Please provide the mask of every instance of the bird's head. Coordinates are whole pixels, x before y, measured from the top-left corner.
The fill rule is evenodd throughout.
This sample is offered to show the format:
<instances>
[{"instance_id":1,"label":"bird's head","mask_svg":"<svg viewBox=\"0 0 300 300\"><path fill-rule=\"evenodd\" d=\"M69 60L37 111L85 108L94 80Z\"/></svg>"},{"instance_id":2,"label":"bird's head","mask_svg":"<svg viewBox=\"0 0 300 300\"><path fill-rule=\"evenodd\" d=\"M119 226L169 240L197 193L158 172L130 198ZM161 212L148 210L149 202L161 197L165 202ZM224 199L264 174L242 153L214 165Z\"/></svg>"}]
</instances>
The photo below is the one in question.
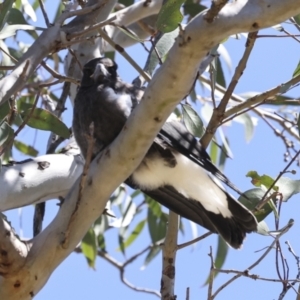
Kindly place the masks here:
<instances>
[{"instance_id":1,"label":"bird's head","mask_svg":"<svg viewBox=\"0 0 300 300\"><path fill-rule=\"evenodd\" d=\"M98 57L100 58L95 58L86 63L83 69L83 75L81 83L82 88L83 87L87 87L95 84L99 85L100 84L108 84L111 82L115 82L117 77L117 65L115 62L108 58L104 57Z\"/></svg>"}]
</instances>

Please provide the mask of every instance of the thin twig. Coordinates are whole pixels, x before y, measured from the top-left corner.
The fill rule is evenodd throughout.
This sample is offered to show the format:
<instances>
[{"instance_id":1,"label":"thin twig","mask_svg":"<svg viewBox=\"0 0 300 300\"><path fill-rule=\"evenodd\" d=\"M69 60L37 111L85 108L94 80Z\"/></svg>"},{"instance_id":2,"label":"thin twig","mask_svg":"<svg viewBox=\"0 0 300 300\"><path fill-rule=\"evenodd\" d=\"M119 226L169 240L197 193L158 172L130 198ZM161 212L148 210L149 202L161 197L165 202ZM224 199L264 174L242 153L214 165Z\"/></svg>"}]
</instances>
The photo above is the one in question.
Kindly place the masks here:
<instances>
[{"instance_id":1,"label":"thin twig","mask_svg":"<svg viewBox=\"0 0 300 300\"><path fill-rule=\"evenodd\" d=\"M242 276L247 277L254 280L258 280L272 282L276 282L281 283L282 281L283 280L272 278L268 278L260 277L260 275L254 274L249 273L246 269L246 271L230 270L218 269L216 267L215 272L229 274L233 273L234 274L239 274ZM300 280L299 279L290 279L286 280L289 282L293 282L296 280L296 282L300 282Z\"/></svg>"},{"instance_id":2,"label":"thin twig","mask_svg":"<svg viewBox=\"0 0 300 300\"><path fill-rule=\"evenodd\" d=\"M49 22L49 19L45 9L44 4L42 0L39 0L39 4L44 18L46 25L48 28L51 26L53 25Z\"/></svg>"},{"instance_id":3,"label":"thin twig","mask_svg":"<svg viewBox=\"0 0 300 300\"><path fill-rule=\"evenodd\" d=\"M288 170L288 169L296 159L299 155L300 153L300 149L294 156L291 160L286 166L279 174L277 177L270 186L268 190L267 190L262 198L262 200L258 203L256 207L258 207L260 204L260 202L264 201L268 194L274 187L278 181Z\"/></svg>"},{"instance_id":4,"label":"thin twig","mask_svg":"<svg viewBox=\"0 0 300 300\"><path fill-rule=\"evenodd\" d=\"M206 149L214 134L216 130L222 121L225 117L225 111L229 101L236 86L245 69L254 45L257 32L253 32L248 34L248 38L245 45L245 49L244 53L235 70L235 72L229 85L219 105L214 111L212 116L209 122L205 133L201 139L201 143Z\"/></svg>"},{"instance_id":5,"label":"thin twig","mask_svg":"<svg viewBox=\"0 0 300 300\"><path fill-rule=\"evenodd\" d=\"M213 256L212 252L212 248L210 245L210 253L208 254L210 258L211 262L211 266L210 271L208 282L209 282L208 289L208 295L207 299L210 300L212 299L212 293L213 285L215 270L215 265Z\"/></svg>"},{"instance_id":6,"label":"thin twig","mask_svg":"<svg viewBox=\"0 0 300 300\"><path fill-rule=\"evenodd\" d=\"M65 76L64 76L60 74L50 67L46 62L42 61L41 64L53 77L59 79L61 83L62 82L70 82L75 84L78 85L80 84L79 80L75 79L77 78L73 78Z\"/></svg>"},{"instance_id":7,"label":"thin twig","mask_svg":"<svg viewBox=\"0 0 300 300\"><path fill-rule=\"evenodd\" d=\"M68 34L67 33L67 37L66 35L67 40L71 40L76 38L78 37L85 36L87 33L92 32L99 29L100 28L110 24L115 20L116 20L116 16L114 16L104 21L98 23L86 28L86 29L76 32Z\"/></svg>"},{"instance_id":8,"label":"thin twig","mask_svg":"<svg viewBox=\"0 0 300 300\"><path fill-rule=\"evenodd\" d=\"M120 46L113 42L111 38L106 34L102 28L98 28L98 31L102 38L123 56L136 70L147 82L150 82L151 78L147 73L143 71L143 70L129 55L125 50L124 48Z\"/></svg>"},{"instance_id":9,"label":"thin twig","mask_svg":"<svg viewBox=\"0 0 300 300\"><path fill-rule=\"evenodd\" d=\"M137 287L129 282L128 281L125 277L125 267L147 251L151 249L155 245L150 245L145 248L139 252L134 255L123 263L119 262L108 254L109 253L99 250L97 252L97 256L98 256L104 259L109 263L120 271L120 276L121 280L126 286L135 291L142 292L154 295L160 298L160 294L158 291L145 288ZM81 247L75 247L74 252L78 253L82 253L82 251Z\"/></svg>"},{"instance_id":10,"label":"thin twig","mask_svg":"<svg viewBox=\"0 0 300 300\"><path fill-rule=\"evenodd\" d=\"M59 25L62 25L66 19L71 18L77 16L84 15L95 11L100 9L105 6L107 1L100 1L102 2L97 2L97 3L91 6L88 6L79 10L71 11L64 11L59 17L55 23Z\"/></svg>"},{"instance_id":11,"label":"thin twig","mask_svg":"<svg viewBox=\"0 0 300 300\"><path fill-rule=\"evenodd\" d=\"M291 87L294 85L300 82L300 75L297 75L291 79L281 84L276 87L262 93L250 98L235 106L227 110L224 114L224 118L226 118L249 107L256 105L258 103L262 102L266 102L266 99L270 98L278 94L282 94L282 90L286 91L282 88L286 86Z\"/></svg>"},{"instance_id":12,"label":"thin twig","mask_svg":"<svg viewBox=\"0 0 300 300\"><path fill-rule=\"evenodd\" d=\"M288 224L283 228L282 228L280 233L274 238L274 240L264 253L251 265L246 269L245 270L244 272L248 272L259 264L268 254L273 248L274 250L274 246L281 236L287 232L293 225L294 224L292 220L290 220ZM237 279L243 275L241 274L237 274L218 288L212 296L211 300L213 300L224 288Z\"/></svg>"},{"instance_id":13,"label":"thin twig","mask_svg":"<svg viewBox=\"0 0 300 300\"><path fill-rule=\"evenodd\" d=\"M204 239L212 234L212 232L208 232L204 234L203 235L192 240L188 242L177 245L177 250L179 250L186 247L198 242L199 241Z\"/></svg>"}]
</instances>

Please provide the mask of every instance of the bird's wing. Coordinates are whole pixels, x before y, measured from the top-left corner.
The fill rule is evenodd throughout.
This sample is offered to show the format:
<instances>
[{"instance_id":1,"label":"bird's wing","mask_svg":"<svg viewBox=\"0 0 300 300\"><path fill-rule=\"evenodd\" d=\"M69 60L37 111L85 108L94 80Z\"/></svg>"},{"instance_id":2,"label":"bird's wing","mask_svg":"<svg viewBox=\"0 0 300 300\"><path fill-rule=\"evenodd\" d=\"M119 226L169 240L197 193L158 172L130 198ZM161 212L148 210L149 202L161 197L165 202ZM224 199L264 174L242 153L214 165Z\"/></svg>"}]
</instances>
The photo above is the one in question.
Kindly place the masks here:
<instances>
[{"instance_id":1,"label":"bird's wing","mask_svg":"<svg viewBox=\"0 0 300 300\"><path fill-rule=\"evenodd\" d=\"M235 248L240 248L246 233L255 231L257 227L257 222L251 212L238 202L231 197L228 193L209 176L208 172L223 180L226 183L230 182L212 163L206 151L201 147L196 139L188 133L183 124L175 122L170 122L165 124L155 140L141 164L135 171L127 182L133 187L138 188L160 203L182 216L197 223L202 226L212 231L220 234L228 244Z\"/></svg>"},{"instance_id":2,"label":"bird's wing","mask_svg":"<svg viewBox=\"0 0 300 300\"><path fill-rule=\"evenodd\" d=\"M171 121L165 123L162 128L157 137L157 138L165 143L203 168L235 191L241 195L242 193L216 166L212 163L210 158L206 151L191 133L189 133L185 126L181 123L177 121Z\"/></svg>"}]
</instances>

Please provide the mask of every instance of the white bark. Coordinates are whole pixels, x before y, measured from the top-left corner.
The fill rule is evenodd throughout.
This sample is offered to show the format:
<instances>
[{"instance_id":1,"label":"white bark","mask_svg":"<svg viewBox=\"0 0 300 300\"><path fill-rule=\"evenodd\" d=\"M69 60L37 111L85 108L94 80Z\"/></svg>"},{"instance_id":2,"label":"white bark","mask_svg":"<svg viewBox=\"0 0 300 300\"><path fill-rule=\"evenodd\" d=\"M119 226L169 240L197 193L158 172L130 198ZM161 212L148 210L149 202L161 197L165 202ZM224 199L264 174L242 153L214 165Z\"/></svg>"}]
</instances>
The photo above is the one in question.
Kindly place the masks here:
<instances>
[{"instance_id":1,"label":"white bark","mask_svg":"<svg viewBox=\"0 0 300 300\"><path fill-rule=\"evenodd\" d=\"M212 47L231 34L252 31L279 23L300 12L300 0L253 0L249 1L241 0L225 5L214 23L207 24L202 15L196 16L185 29L177 39L162 67L156 73L146 91L142 102L134 111L123 130L115 141L105 150L103 154L92 162L87 179L87 185L83 191L82 197L78 200L79 179L66 198L56 217L44 231L32 240L29 246L30 250L23 265L20 270L0 279L0 299L16 299L29 299L40 290L56 267L69 255L86 232L93 221L101 214L110 195L121 182L130 175L139 164L161 126L176 105L188 92L195 76L200 61ZM15 280L19 280L21 284L15 287ZM18 264L17 258L12 265ZM13 247L15 242L11 241ZM3 241L0 241L1 248Z\"/></svg>"},{"instance_id":2,"label":"white bark","mask_svg":"<svg viewBox=\"0 0 300 300\"><path fill-rule=\"evenodd\" d=\"M83 168L83 160L79 154L75 155L61 154L53 154L51 155L46 155L22 162L7 166L3 165L0 175L0 185L1 189L0 198L0 211L3 211L32 204L34 204L55 198L62 197L64 198L76 180L82 172Z\"/></svg>"}]
</instances>

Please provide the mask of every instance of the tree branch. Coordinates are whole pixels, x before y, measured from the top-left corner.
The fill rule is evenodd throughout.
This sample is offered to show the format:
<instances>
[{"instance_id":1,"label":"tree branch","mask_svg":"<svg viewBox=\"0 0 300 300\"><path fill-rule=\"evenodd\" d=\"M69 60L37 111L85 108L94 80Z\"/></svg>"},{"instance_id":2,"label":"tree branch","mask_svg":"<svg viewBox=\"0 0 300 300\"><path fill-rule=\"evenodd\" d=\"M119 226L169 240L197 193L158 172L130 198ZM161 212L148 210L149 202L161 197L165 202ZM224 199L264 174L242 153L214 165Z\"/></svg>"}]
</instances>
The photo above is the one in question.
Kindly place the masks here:
<instances>
[{"instance_id":1,"label":"tree branch","mask_svg":"<svg viewBox=\"0 0 300 300\"><path fill-rule=\"evenodd\" d=\"M37 203L59 197L66 197L65 196L81 173L83 168L83 161L80 155L56 154L51 155L46 155L31 159L21 162L13 163L9 165L3 165L0 175L0 184L1 188L0 199L0 211L2 211Z\"/></svg>"},{"instance_id":2,"label":"tree branch","mask_svg":"<svg viewBox=\"0 0 300 300\"><path fill-rule=\"evenodd\" d=\"M161 299L166 300L176 300L176 295L174 294L175 276L175 266L177 246L177 239L179 222L179 218L177 214L172 211L169 211L168 227L167 229L166 236L162 250L163 265L162 267L161 290Z\"/></svg>"},{"instance_id":3,"label":"tree branch","mask_svg":"<svg viewBox=\"0 0 300 300\"><path fill-rule=\"evenodd\" d=\"M208 50L223 39L232 34L243 32L255 31L259 28L266 27L279 23L300 12L300 0L267 0L263 1L257 0L248 1L242 0L225 5L213 23L209 24L203 19L203 15L196 16L180 34L170 51L166 61L156 73L145 92L143 100L133 112L122 131L112 144L103 151L91 164L86 183L77 211L76 216L69 227L70 219L77 203L80 179L73 186L55 218L44 231L34 238L24 266L20 271L0 280L0 299L8 299L12 294L11 288L17 279L21 281L19 288L15 289L13 294L16 299L31 299L44 285L53 271L73 250L91 225L103 211L107 200L118 185L126 179L136 168L140 163L162 125L182 98L187 94L196 75L199 63L205 56ZM2 101L6 100L17 90L22 88L24 83L45 54L45 50L50 51L61 31L55 26L46 30L52 39L43 34L39 42L49 43L52 47L40 45L42 50L35 53L36 60L33 56L33 49L37 50L36 45L28 50L18 66L12 73L0 82L0 88ZM18 78L26 59L31 59L25 78ZM62 245L68 230L68 245Z\"/></svg>"}]
</instances>

